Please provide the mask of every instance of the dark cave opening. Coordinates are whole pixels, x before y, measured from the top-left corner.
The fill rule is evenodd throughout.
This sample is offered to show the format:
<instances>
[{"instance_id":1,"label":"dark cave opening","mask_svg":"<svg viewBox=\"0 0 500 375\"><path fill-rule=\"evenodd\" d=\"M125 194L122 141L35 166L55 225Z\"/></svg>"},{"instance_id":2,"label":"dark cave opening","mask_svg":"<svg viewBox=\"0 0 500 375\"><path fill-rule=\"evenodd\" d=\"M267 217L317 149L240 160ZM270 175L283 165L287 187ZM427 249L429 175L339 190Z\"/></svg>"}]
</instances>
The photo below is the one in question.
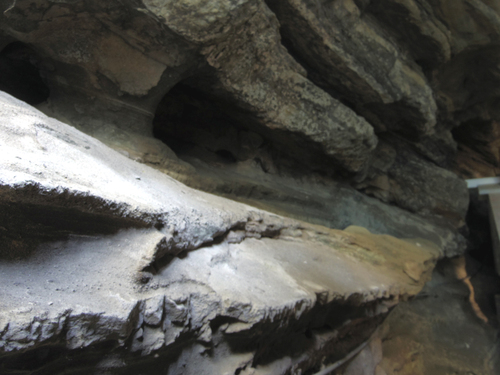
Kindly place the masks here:
<instances>
[{"instance_id":1,"label":"dark cave opening","mask_svg":"<svg viewBox=\"0 0 500 375\"><path fill-rule=\"evenodd\" d=\"M467 210L466 222L468 229L468 233L467 237L468 241L468 252L471 257L475 259L483 265L493 265L494 263L492 236L490 226L489 205L487 196L480 196L477 191L472 191L470 195L470 202L468 212Z\"/></svg>"},{"instance_id":2,"label":"dark cave opening","mask_svg":"<svg viewBox=\"0 0 500 375\"><path fill-rule=\"evenodd\" d=\"M36 105L46 101L48 99L50 92L48 87L41 76L39 66L41 60L37 52L27 45L20 42L14 42L7 45L0 53L0 90L5 92L31 105Z\"/></svg>"},{"instance_id":3,"label":"dark cave opening","mask_svg":"<svg viewBox=\"0 0 500 375\"><path fill-rule=\"evenodd\" d=\"M21 42L13 42L6 46L0 53L0 90L4 91L20 100L24 101L31 105L37 105L47 100L49 96L49 89L41 77L38 66L40 61L40 57L33 49Z\"/></svg>"},{"instance_id":4,"label":"dark cave opening","mask_svg":"<svg viewBox=\"0 0 500 375\"><path fill-rule=\"evenodd\" d=\"M211 99L204 93L184 83L179 83L165 95L158 106L153 123L153 135L169 146L179 157L192 156L208 162L230 164L249 159L263 143L262 137L250 132L242 127L226 113L230 110L225 103Z\"/></svg>"},{"instance_id":5,"label":"dark cave opening","mask_svg":"<svg viewBox=\"0 0 500 375\"><path fill-rule=\"evenodd\" d=\"M206 84L207 78L191 78L177 84L165 95L157 106L153 123L153 135L172 149L179 158L189 162L189 159L195 158L215 167L235 165L241 162L251 161L266 173L283 173L290 175L313 172L323 175L329 175L343 171L332 158L325 154L323 147L299 133L281 129L272 128L263 123L258 114L241 107L239 103L228 94L211 88L210 84Z\"/></svg>"}]
</instances>

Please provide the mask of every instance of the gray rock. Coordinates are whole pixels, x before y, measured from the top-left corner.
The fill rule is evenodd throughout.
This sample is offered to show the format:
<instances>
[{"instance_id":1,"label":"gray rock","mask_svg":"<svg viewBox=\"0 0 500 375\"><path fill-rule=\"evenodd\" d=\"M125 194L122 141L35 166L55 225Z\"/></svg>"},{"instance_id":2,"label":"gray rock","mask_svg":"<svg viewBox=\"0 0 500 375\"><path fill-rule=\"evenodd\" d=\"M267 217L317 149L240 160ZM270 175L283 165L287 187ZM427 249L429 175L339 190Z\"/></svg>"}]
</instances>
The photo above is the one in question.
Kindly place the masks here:
<instances>
[{"instance_id":1,"label":"gray rock","mask_svg":"<svg viewBox=\"0 0 500 375\"><path fill-rule=\"evenodd\" d=\"M164 296L157 296L152 298L145 301L144 314L144 322L149 325L154 326L159 326L163 318L164 302L165 299Z\"/></svg>"},{"instance_id":2,"label":"gray rock","mask_svg":"<svg viewBox=\"0 0 500 375\"><path fill-rule=\"evenodd\" d=\"M360 170L367 162L377 141L372 128L366 121L305 78L303 69L289 55L280 43L277 19L262 0L242 1L230 3L218 1L200 7L197 1L168 2L146 1L138 8L129 4L121 5L112 0L105 2L74 3L61 5L44 2L34 13L28 2L18 1L10 8L5 5L1 20L5 29L14 34L23 42L33 44L50 57L51 68L43 69L51 90L51 102L44 111L103 139L110 139L109 129L113 124L118 134L131 132L143 135L151 135L151 122L156 107L164 94L182 79L206 70L201 62L216 69L211 79L217 85L209 88L210 92L229 98L245 111L251 109L254 114L252 121L266 128L293 133L331 157L342 167L352 171ZM38 14L43 8L48 19L55 19L50 25L39 22ZM69 43L67 30L72 30L79 35L79 43ZM59 30L48 39L38 37L46 28ZM23 22L22 14L29 15L30 23ZM129 25L141 25L138 30ZM57 43L57 53L52 43ZM108 26L100 29L101 23Z\"/></svg>"},{"instance_id":3,"label":"gray rock","mask_svg":"<svg viewBox=\"0 0 500 375\"><path fill-rule=\"evenodd\" d=\"M294 172L297 163L303 176L312 170L334 178L327 182L333 190L339 178L354 186L366 177L379 139L375 132L397 132L416 142L417 152L442 167L451 168L455 144L446 139L444 155L437 150L451 127L494 111L495 59L482 58L493 48L498 8L475 1L458 1L456 7L448 1L419 2L407 0L317 2L304 0L212 2L200 6L198 1L146 1L138 5L111 0L63 3L41 1L35 10L29 1L21 0L10 5L5 3L0 14L3 44L16 40L32 45L37 67L50 90L50 101L39 106L45 113L76 126L133 159L152 165L176 177L197 175L193 166L178 158L170 148L152 136L154 116L162 129L170 129L166 136L178 136L181 142L193 143L212 153L229 152L239 163L257 158L267 172L283 174L283 164ZM225 112L227 120L217 129L194 117L185 123L175 124L172 118L157 120L165 110L161 98L180 85L202 94L216 104L209 110ZM414 212L425 212L453 218L454 223L461 222L463 210L429 197L434 190L431 185L418 189L418 204L408 203L408 193L393 193L390 198L381 187L387 177L375 176L360 188L370 185L371 195ZM481 31L477 20L467 16L469 9L486 21L488 32ZM420 157L422 170L433 170L436 177L440 173ZM404 185L405 175L396 172L395 184ZM198 184L198 188L214 192L222 189ZM486 82L492 82L487 95L482 88ZM177 125L185 131L175 134L171 131ZM80 35L76 42L68 39L71 34ZM478 68L470 68L474 61L478 61ZM478 83L463 87L465 81ZM443 120L435 127L437 115ZM399 22L391 22L396 14ZM206 111L200 117L210 117Z\"/></svg>"},{"instance_id":4,"label":"gray rock","mask_svg":"<svg viewBox=\"0 0 500 375\"><path fill-rule=\"evenodd\" d=\"M375 154L375 161L365 181L358 185L360 189L364 188L367 193L372 194L389 203L393 203L411 212L418 213L426 217L432 214L437 214L445 218L458 227L462 226L468 208L469 194L465 182L454 173L431 163L418 154L419 148L397 138L385 138ZM432 151L428 143L421 145L428 150Z\"/></svg>"},{"instance_id":5,"label":"gray rock","mask_svg":"<svg viewBox=\"0 0 500 375\"><path fill-rule=\"evenodd\" d=\"M431 132L436 122L436 104L432 96L432 90L418 66L404 56L393 42L385 36L385 31L362 16L360 10L353 0L330 2L323 2L303 0L290 0L284 1L272 0L268 2L282 24L284 38L299 60L305 61L311 68L313 80L327 91L337 92L344 99L353 104L355 109L377 126L377 130L393 130L411 136L427 134Z\"/></svg>"},{"instance_id":6,"label":"gray rock","mask_svg":"<svg viewBox=\"0 0 500 375\"><path fill-rule=\"evenodd\" d=\"M12 220L33 228L44 225L53 231L26 231L21 239L11 238L8 248L2 246L0 276L3 287L0 309L0 359L11 358L5 374L14 373L23 363L15 359L21 353L30 353L43 359L31 365L38 371L83 371L80 359L85 358L85 371L92 373L104 368L162 373L164 367L172 374L241 369L254 370L256 374L312 367L322 358L359 344L398 300L416 294L423 286L436 260L443 255L442 249L418 239L408 242L384 235L374 235L361 228L338 231L285 218L238 203L190 189L160 172L131 160L75 129L50 118L5 94L0 94L1 154L1 226L10 228ZM336 337L346 329L355 339L340 351ZM238 243L226 240L232 229L244 232ZM104 343L114 343L114 357L109 362ZM20 207L16 217L6 216L3 207ZM289 349L270 351L283 342L293 342ZM410 260L419 272L408 275L407 264ZM51 356L54 349L66 355ZM350 319L353 314L359 317L354 325ZM214 356L204 355L212 347ZM144 360L132 355L139 351ZM325 332L323 328L327 323L332 327ZM71 217L79 218L76 224L71 222Z\"/></svg>"},{"instance_id":7,"label":"gray rock","mask_svg":"<svg viewBox=\"0 0 500 375\"><path fill-rule=\"evenodd\" d=\"M115 1L14 1L0 2L0 89L35 104L52 118L0 92L0 336L0 372L82 373L221 374L312 373L339 359L365 340L397 303L418 294L438 258L459 255L466 247L461 233L468 202L465 183L448 169L476 177L496 172L498 162L499 76L500 5L490 0L355 0ZM379 353L366 349L345 370L352 373L384 372Z\"/></svg>"}]
</instances>

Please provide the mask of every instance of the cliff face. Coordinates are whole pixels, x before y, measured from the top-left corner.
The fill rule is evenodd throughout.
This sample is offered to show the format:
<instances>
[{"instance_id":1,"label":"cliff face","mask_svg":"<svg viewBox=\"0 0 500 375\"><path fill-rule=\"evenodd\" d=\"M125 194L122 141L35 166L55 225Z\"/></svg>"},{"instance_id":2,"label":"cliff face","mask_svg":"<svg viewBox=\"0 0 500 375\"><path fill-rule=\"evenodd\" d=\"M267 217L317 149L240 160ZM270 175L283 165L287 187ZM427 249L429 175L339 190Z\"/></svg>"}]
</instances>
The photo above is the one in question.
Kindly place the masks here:
<instances>
[{"instance_id":1,"label":"cliff face","mask_svg":"<svg viewBox=\"0 0 500 375\"><path fill-rule=\"evenodd\" d=\"M33 108L5 94L0 95L1 136L0 217L3 295L0 304L0 359L5 373L63 373L68 366L76 373L138 373L143 366L147 374L206 373L307 373L340 358L368 338L392 305L419 292L437 259L462 254L466 247L462 234L469 196L463 178L495 175L499 167L500 7L496 1L464 0L201 0L8 1L0 1L0 89L37 108Z\"/></svg>"}]
</instances>

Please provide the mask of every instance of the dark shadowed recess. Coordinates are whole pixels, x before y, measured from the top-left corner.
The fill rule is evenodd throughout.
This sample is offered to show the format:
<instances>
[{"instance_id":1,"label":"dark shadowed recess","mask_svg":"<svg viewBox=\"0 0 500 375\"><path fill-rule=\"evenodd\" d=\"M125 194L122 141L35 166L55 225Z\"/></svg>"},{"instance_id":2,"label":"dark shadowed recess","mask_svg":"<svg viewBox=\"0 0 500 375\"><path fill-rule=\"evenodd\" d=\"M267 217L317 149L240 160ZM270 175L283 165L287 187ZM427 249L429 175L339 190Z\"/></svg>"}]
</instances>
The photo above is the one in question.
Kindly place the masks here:
<instances>
[{"instance_id":1,"label":"dark shadowed recess","mask_svg":"<svg viewBox=\"0 0 500 375\"><path fill-rule=\"evenodd\" d=\"M139 352L131 354L129 349L133 334L127 340L124 346L120 345L117 340L110 340L81 349L70 350L58 341L50 342L38 347L10 355L0 356L0 375L67 375L114 374L118 375L147 374L165 374L170 364L178 359L184 347L194 341L192 335L184 335L181 345L175 344L171 346L167 350L163 350L160 357L149 356L143 357ZM105 360L104 366L98 364ZM64 329L61 336L64 337Z\"/></svg>"},{"instance_id":2,"label":"dark shadowed recess","mask_svg":"<svg viewBox=\"0 0 500 375\"><path fill-rule=\"evenodd\" d=\"M216 343L227 342L231 353L242 353L255 352L253 367L264 365L288 356L292 357L310 353L310 358L301 364L303 374L313 374L320 370L321 357L325 359L325 363L330 363L342 358L361 343L369 338L378 325L386 318L386 314L370 317L365 316L367 309L375 309L377 302L360 305L355 298L327 303L320 295L314 308L297 319L290 317L289 325L281 326L274 321L265 321L253 326L247 330L231 333L226 333L227 324L236 323L240 320L225 316L218 316L210 323ZM0 353L0 373L7 375L33 374L40 375L84 375L97 373L118 375L145 374L156 375L167 374L170 366L182 367L187 359L181 357L182 351L196 344L205 346L207 356L215 355L218 344L203 344L197 341L193 332L182 334L175 344L164 347L156 352L157 356L141 356L140 351L133 353L129 352L136 332L132 330L121 346L116 337L82 349L68 350L59 339L67 335L64 327L59 337L36 347L28 349L20 353ZM318 338L323 336L326 340L319 353L316 348Z\"/></svg>"},{"instance_id":3,"label":"dark shadowed recess","mask_svg":"<svg viewBox=\"0 0 500 375\"><path fill-rule=\"evenodd\" d=\"M20 100L32 105L37 105L47 100L49 96L49 89L42 78L38 66L41 60L35 50L20 42L13 42L6 46L0 53L0 91L4 91Z\"/></svg>"},{"instance_id":4,"label":"dark shadowed recess","mask_svg":"<svg viewBox=\"0 0 500 375\"><path fill-rule=\"evenodd\" d=\"M102 352L111 352L117 343L113 341L108 341L85 349L69 350L62 343L47 343L44 345L21 353L17 353L0 358L0 373L5 374L27 375L37 374L37 375L68 374L89 374L93 372L93 369L98 359L102 358Z\"/></svg>"},{"instance_id":5,"label":"dark shadowed recess","mask_svg":"<svg viewBox=\"0 0 500 375\"><path fill-rule=\"evenodd\" d=\"M154 219L141 217L127 217L122 214L122 207L108 203L98 198L90 196L77 197L65 192L47 192L41 191L35 186L27 186L16 190L2 188L0 192L6 199L0 206L0 259L12 260L25 258L31 255L38 245L47 242L66 239L70 236L96 236L113 234L124 228L143 228L154 225Z\"/></svg>"},{"instance_id":6,"label":"dark shadowed recess","mask_svg":"<svg viewBox=\"0 0 500 375\"><path fill-rule=\"evenodd\" d=\"M153 135L165 143L182 159L197 158L216 167L252 160L258 163L266 173L277 170L288 174L305 173L312 171L325 174L342 171L330 157L326 156L321 146L299 134L288 131L267 128L255 112L243 108L228 96L212 89L210 83L202 82L207 78L191 78L176 85L165 95L157 107L153 124Z\"/></svg>"},{"instance_id":7,"label":"dark shadowed recess","mask_svg":"<svg viewBox=\"0 0 500 375\"><path fill-rule=\"evenodd\" d=\"M490 267L494 265L493 246L490 227L489 208L488 196L484 195L479 195L476 191L472 191L470 195L470 202L466 218L466 222L468 230L467 236L468 254L482 265Z\"/></svg>"},{"instance_id":8,"label":"dark shadowed recess","mask_svg":"<svg viewBox=\"0 0 500 375\"><path fill-rule=\"evenodd\" d=\"M309 363L304 363L304 370L308 369L308 373L320 371L318 358L325 357L327 363L334 362L346 356L351 350L370 337L376 328L386 316L385 314L367 318L366 312L375 308L378 302L357 305L355 298L327 303L322 302L322 296L319 296L317 303L312 309L298 320L291 320L286 328L277 328L273 322L264 322L252 328L253 335L244 340L240 337L227 337L233 350L238 351L245 347L245 341L253 342L257 351L253 362L253 366L270 364L278 358L297 357L304 353L312 353L317 349L312 349L316 344L317 337L329 337L320 352L316 352Z\"/></svg>"},{"instance_id":9,"label":"dark shadowed recess","mask_svg":"<svg viewBox=\"0 0 500 375\"><path fill-rule=\"evenodd\" d=\"M113 234L124 228L135 227L145 227L146 225L130 220L100 213L83 212L73 208L59 207L18 203L9 203L0 206L0 259L18 259L28 257L40 243L66 239L70 236L93 236Z\"/></svg>"},{"instance_id":10,"label":"dark shadowed recess","mask_svg":"<svg viewBox=\"0 0 500 375\"><path fill-rule=\"evenodd\" d=\"M230 163L237 162L238 158L244 157L241 153L240 136L231 119L218 104L198 90L181 83L172 88L164 97L157 108L153 124L153 135L167 144L178 156L191 155L210 157L215 161ZM256 140L254 145L255 149L262 145L262 140Z\"/></svg>"}]
</instances>

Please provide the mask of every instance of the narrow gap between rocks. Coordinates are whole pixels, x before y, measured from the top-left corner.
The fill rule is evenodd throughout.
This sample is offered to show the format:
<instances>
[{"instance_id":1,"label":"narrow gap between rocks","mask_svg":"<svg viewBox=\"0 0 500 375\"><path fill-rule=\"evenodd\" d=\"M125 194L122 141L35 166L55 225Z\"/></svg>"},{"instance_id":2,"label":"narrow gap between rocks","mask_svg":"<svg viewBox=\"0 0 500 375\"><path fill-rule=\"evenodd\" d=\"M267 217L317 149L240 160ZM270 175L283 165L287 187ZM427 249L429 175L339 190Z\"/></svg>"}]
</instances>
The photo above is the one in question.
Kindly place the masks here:
<instances>
[{"instance_id":1,"label":"narrow gap between rocks","mask_svg":"<svg viewBox=\"0 0 500 375\"><path fill-rule=\"evenodd\" d=\"M40 205L17 202L12 202L0 205L0 210L3 214L0 218L0 260L24 259L31 256L39 244L55 241L66 240L72 236L90 237L114 234L125 228L144 228L148 225L142 221L129 218L117 217L110 213L99 213L90 208L87 212L75 207L68 207L68 202L63 202L60 206L50 205ZM91 207L92 200L88 199L87 204Z\"/></svg>"},{"instance_id":2,"label":"narrow gap between rocks","mask_svg":"<svg viewBox=\"0 0 500 375\"><path fill-rule=\"evenodd\" d=\"M280 27L280 38L282 46L286 49L288 53L306 72L307 78L333 98L354 112L358 116L364 118L374 129L376 133L380 133L376 123L380 121L368 111L358 104L353 101L353 98L349 98L341 81L336 78L334 85L330 80L334 79L332 75L327 79L324 78L324 74L320 72L308 62L303 52L287 31L285 27ZM280 20L279 14L273 1L265 0L267 6L272 10L276 17ZM377 103L373 109L383 112L387 112L384 107ZM316 5L316 11L325 11L319 9L323 6L318 2Z\"/></svg>"},{"instance_id":3,"label":"narrow gap between rocks","mask_svg":"<svg viewBox=\"0 0 500 375\"><path fill-rule=\"evenodd\" d=\"M241 242L248 238L257 238L255 239L266 238L275 239L279 237L283 228L278 226L268 225L260 230L255 230L254 224L261 224L261 222L255 223L250 220L247 222L238 222L224 232L213 235L212 240L207 241L196 247L185 247L179 248L177 245L178 241L175 238L176 232L172 242L162 242L157 245L157 253L161 254L148 265L142 269L143 274L140 280L144 285L152 280L152 275L157 275L167 268L172 261L176 258L184 259L190 251L200 250L204 248L216 246L224 242L233 244Z\"/></svg>"},{"instance_id":4,"label":"narrow gap between rocks","mask_svg":"<svg viewBox=\"0 0 500 375\"><path fill-rule=\"evenodd\" d=\"M496 310L495 300L495 296L500 290L499 278L495 271L494 245L492 241L489 212L489 204L488 197L483 195L479 195L477 191L471 191L470 198L470 202L466 218L466 222L468 230L467 237L467 251L465 255L465 263L467 276L474 289L475 296L475 300L481 311L488 319L490 325L498 330L500 324ZM457 280L457 282L462 282L466 280Z\"/></svg>"},{"instance_id":5,"label":"narrow gap between rocks","mask_svg":"<svg viewBox=\"0 0 500 375\"><path fill-rule=\"evenodd\" d=\"M24 101L31 105L37 105L47 100L50 93L49 89L40 74L39 64L41 60L37 52L25 44L20 42L13 42L6 46L0 53L0 91L4 91L20 100Z\"/></svg>"},{"instance_id":6,"label":"narrow gap between rocks","mask_svg":"<svg viewBox=\"0 0 500 375\"><path fill-rule=\"evenodd\" d=\"M360 116L361 116L356 110L356 106L346 98L338 91L334 89L331 85L324 81L321 74L318 74L314 68L302 57L300 52L295 46L293 41L288 36L287 38L286 33L281 27L280 31L281 39L281 43L296 62L300 65L306 70L308 79L310 80L319 87L326 92L333 98L337 100Z\"/></svg>"}]
</instances>

